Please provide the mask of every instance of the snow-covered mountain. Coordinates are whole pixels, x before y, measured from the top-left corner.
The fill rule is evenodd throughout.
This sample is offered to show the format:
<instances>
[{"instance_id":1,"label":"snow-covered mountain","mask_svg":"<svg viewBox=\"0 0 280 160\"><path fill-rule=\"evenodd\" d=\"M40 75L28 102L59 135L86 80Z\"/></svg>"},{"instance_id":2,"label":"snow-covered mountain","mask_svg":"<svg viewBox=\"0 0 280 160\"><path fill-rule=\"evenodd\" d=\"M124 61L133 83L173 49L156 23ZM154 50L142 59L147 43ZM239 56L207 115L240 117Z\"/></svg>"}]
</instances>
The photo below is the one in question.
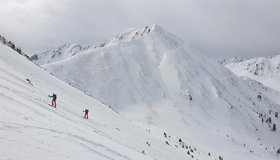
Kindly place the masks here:
<instances>
[{"instance_id":1,"label":"snow-covered mountain","mask_svg":"<svg viewBox=\"0 0 280 160\"><path fill-rule=\"evenodd\" d=\"M59 61L61 61L76 55L76 54L92 49L100 48L112 45L115 45L122 42L131 41L131 40L139 38L150 32L152 30L147 26L140 30L133 30L132 28L125 31L119 34L113 38L96 46L92 46L77 44L65 44L61 46L60 46L53 50L49 50L42 53L36 54L30 57L30 60L39 65L42 65L52 63Z\"/></svg>"},{"instance_id":2,"label":"snow-covered mountain","mask_svg":"<svg viewBox=\"0 0 280 160\"><path fill-rule=\"evenodd\" d=\"M120 34L108 42L102 43L99 47L86 50L66 59L52 63L46 63L41 66L59 78L90 96L95 98L110 106L119 113L130 119L135 124L141 128L148 128L153 131L163 130L172 136L181 137L195 146L211 153L206 157L197 159L217 159L220 154L226 159L275 159L277 150L280 144L280 135L278 130L272 132L273 124L280 126L280 120L275 115L280 112L279 101L279 92L270 89L254 81L240 79L221 65L207 58L189 46L178 37L168 32L159 26L154 25L149 27L147 26L141 29L130 29ZM166 145L176 148L181 148L172 142L167 139ZM205 152L198 151L196 156L205 154ZM174 157L170 159L179 159Z\"/></svg>"},{"instance_id":3,"label":"snow-covered mountain","mask_svg":"<svg viewBox=\"0 0 280 160\"><path fill-rule=\"evenodd\" d=\"M226 67L234 73L239 76L244 76L262 83L267 86L276 90L280 91L280 87L279 83L280 79L280 55L276 55L278 56L266 57L262 57L239 61L225 64Z\"/></svg>"},{"instance_id":4,"label":"snow-covered mountain","mask_svg":"<svg viewBox=\"0 0 280 160\"><path fill-rule=\"evenodd\" d=\"M63 60L68 58L74 56L79 53L87 50L91 47L87 45L73 44L65 44L61 46L60 46L56 49L43 52L44 53L36 54L30 57L30 60L39 65L45 64L47 63L51 63Z\"/></svg>"},{"instance_id":5,"label":"snow-covered mountain","mask_svg":"<svg viewBox=\"0 0 280 160\"><path fill-rule=\"evenodd\" d=\"M107 106L77 90L54 77L30 61L7 46L0 44L0 133L0 159L18 159L27 160L31 159L50 160L79 159L90 160L94 159L103 160L155 160L153 159L168 160L174 159L178 160L195 158L209 160L223 155L223 152L213 152L197 142L193 140L182 137L170 133L165 129L159 126L152 127L141 125L135 125L123 115L118 113ZM50 100L47 95L55 92L58 95L57 108L49 107ZM88 121L82 118L82 112L86 108L90 109ZM211 151L211 157L207 154ZM272 155L268 154L266 155L272 157Z\"/></svg>"}]
</instances>

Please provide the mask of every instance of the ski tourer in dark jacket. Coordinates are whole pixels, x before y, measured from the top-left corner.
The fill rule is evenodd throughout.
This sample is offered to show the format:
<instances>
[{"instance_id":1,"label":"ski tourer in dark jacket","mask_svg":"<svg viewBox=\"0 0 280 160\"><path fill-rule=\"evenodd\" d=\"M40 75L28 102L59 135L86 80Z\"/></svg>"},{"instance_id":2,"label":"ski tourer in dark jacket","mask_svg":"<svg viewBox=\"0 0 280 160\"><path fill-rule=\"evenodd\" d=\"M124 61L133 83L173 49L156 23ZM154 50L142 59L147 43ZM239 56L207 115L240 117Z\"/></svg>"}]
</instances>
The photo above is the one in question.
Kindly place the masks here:
<instances>
[{"instance_id":1,"label":"ski tourer in dark jacket","mask_svg":"<svg viewBox=\"0 0 280 160\"><path fill-rule=\"evenodd\" d=\"M87 119L88 119L88 114L89 110L87 109L86 109L82 112L84 112L84 118Z\"/></svg>"},{"instance_id":2,"label":"ski tourer in dark jacket","mask_svg":"<svg viewBox=\"0 0 280 160\"><path fill-rule=\"evenodd\" d=\"M53 95L51 97L50 95L48 96L52 98L52 106L56 107L56 103L57 95L53 93Z\"/></svg>"}]
</instances>

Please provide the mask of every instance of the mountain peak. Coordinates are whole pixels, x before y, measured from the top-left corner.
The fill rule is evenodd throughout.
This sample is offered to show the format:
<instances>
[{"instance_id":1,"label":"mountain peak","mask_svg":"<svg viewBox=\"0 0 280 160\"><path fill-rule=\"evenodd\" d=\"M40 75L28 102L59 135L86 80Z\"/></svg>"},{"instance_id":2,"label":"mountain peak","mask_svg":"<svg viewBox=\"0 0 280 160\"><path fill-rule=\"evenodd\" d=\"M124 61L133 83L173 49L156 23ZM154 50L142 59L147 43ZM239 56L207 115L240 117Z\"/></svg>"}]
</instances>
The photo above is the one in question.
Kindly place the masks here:
<instances>
[{"instance_id":1,"label":"mountain peak","mask_svg":"<svg viewBox=\"0 0 280 160\"><path fill-rule=\"evenodd\" d=\"M99 47L109 46L117 44L121 42L126 42L143 38L144 37L151 34L152 33L160 34L163 33L168 33L167 31L160 26L156 24L154 24L150 26L145 26L139 29L130 28L122 32L107 42L102 43Z\"/></svg>"},{"instance_id":2,"label":"mountain peak","mask_svg":"<svg viewBox=\"0 0 280 160\"><path fill-rule=\"evenodd\" d=\"M165 31L165 29L159 25L157 24L153 24L151 27L152 30L156 32L161 32Z\"/></svg>"}]
</instances>

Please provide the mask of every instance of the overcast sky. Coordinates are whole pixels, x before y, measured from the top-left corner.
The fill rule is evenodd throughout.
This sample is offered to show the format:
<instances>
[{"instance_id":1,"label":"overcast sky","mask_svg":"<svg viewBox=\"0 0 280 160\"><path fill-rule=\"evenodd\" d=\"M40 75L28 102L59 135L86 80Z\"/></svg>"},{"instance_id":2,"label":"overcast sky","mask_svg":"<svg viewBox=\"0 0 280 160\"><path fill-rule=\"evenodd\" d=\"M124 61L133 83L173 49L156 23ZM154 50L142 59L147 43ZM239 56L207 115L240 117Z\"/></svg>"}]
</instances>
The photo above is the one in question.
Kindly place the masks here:
<instances>
[{"instance_id":1,"label":"overcast sky","mask_svg":"<svg viewBox=\"0 0 280 160\"><path fill-rule=\"evenodd\" d=\"M280 54L280 0L0 0L0 34L13 41L30 55L54 48L65 43L77 43L93 45L109 38L128 28L140 28L146 25L158 24L167 30L177 35L187 42L192 46L210 57L219 58L239 56L244 57L269 56L271 55Z\"/></svg>"}]
</instances>

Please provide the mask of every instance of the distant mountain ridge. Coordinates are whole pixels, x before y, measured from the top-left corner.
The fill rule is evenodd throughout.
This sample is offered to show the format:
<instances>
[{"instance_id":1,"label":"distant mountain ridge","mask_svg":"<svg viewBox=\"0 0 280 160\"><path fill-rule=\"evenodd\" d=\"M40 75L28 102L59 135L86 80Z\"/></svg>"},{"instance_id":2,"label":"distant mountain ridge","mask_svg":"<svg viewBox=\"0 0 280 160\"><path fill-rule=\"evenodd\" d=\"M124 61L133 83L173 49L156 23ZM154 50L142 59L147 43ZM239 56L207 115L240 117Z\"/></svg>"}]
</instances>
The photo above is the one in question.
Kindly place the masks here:
<instances>
[{"instance_id":1,"label":"distant mountain ridge","mask_svg":"<svg viewBox=\"0 0 280 160\"><path fill-rule=\"evenodd\" d=\"M254 58L246 60L238 61L227 63L226 62L225 66L234 73L239 76L243 76L260 82L269 87L277 90L280 91L280 87L279 83L280 79L280 55L275 55L277 56L264 57Z\"/></svg>"},{"instance_id":2,"label":"distant mountain ridge","mask_svg":"<svg viewBox=\"0 0 280 160\"><path fill-rule=\"evenodd\" d=\"M247 60L240 57L233 57L235 58L224 59L217 62L223 65L225 65L231 63L237 63Z\"/></svg>"}]
</instances>

